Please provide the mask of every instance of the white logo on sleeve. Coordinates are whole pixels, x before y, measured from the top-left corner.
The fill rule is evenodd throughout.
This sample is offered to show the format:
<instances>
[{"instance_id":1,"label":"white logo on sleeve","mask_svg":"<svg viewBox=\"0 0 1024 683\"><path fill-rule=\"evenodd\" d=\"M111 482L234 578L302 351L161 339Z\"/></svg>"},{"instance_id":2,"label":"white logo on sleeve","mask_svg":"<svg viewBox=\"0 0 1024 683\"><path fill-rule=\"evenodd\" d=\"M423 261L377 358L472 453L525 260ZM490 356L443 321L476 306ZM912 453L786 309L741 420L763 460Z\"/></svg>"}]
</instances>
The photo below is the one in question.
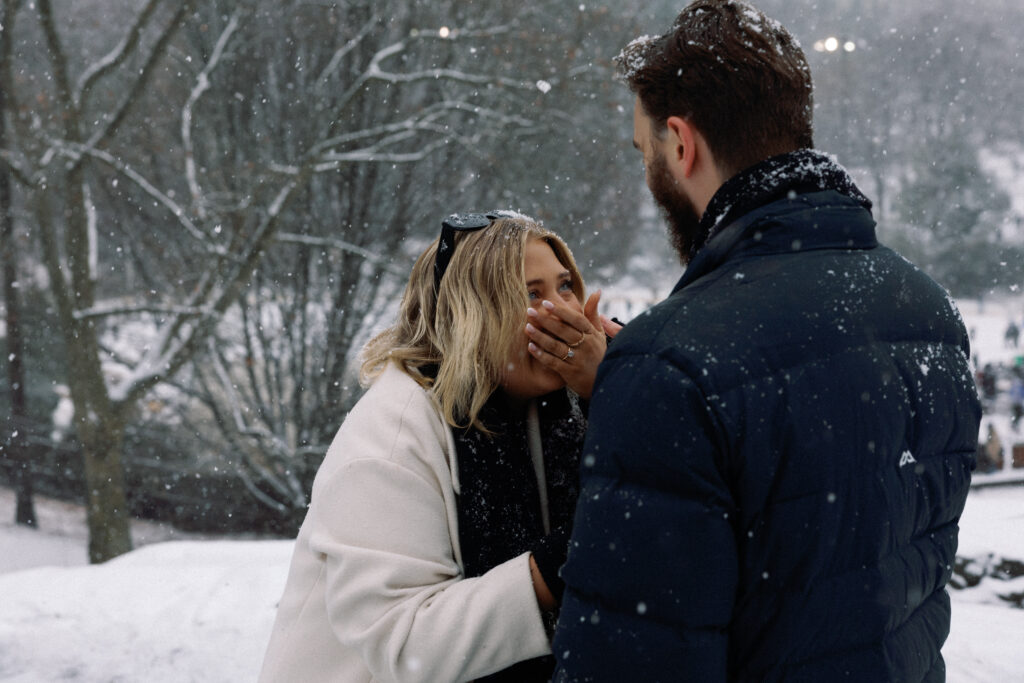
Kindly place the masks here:
<instances>
[{"instance_id":1,"label":"white logo on sleeve","mask_svg":"<svg viewBox=\"0 0 1024 683\"><path fill-rule=\"evenodd\" d=\"M909 450L903 452L899 463L899 467L903 467L908 464L917 463L916 459L912 455Z\"/></svg>"}]
</instances>

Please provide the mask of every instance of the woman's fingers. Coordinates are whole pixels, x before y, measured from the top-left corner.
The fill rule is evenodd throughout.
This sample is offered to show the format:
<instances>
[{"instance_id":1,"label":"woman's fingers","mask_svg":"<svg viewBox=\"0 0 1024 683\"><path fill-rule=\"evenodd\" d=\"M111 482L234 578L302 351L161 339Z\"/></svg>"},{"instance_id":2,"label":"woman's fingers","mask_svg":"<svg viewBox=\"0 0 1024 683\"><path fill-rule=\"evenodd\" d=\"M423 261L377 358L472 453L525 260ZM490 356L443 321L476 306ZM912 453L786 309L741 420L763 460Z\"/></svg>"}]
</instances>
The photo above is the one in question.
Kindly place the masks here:
<instances>
[{"instance_id":1,"label":"woman's fingers","mask_svg":"<svg viewBox=\"0 0 1024 683\"><path fill-rule=\"evenodd\" d=\"M602 314L600 317L600 325L606 335L610 338L614 338L623 327L623 325L617 323Z\"/></svg>"},{"instance_id":2,"label":"woman's fingers","mask_svg":"<svg viewBox=\"0 0 1024 683\"><path fill-rule=\"evenodd\" d=\"M544 300L540 309L534 310L537 315L535 319L539 319L542 327L550 333L560 337L569 343L575 343L579 338L579 334L596 332L599 328L595 327L583 309L577 304L573 306L564 301L558 300L554 301ZM596 305L596 302L588 300L587 304Z\"/></svg>"},{"instance_id":3,"label":"woman's fingers","mask_svg":"<svg viewBox=\"0 0 1024 683\"><path fill-rule=\"evenodd\" d=\"M581 339L583 334L593 329L589 322L582 314L566 306L558 309L556 313L548 309L536 310L532 308L527 310L528 322L548 335L565 344L577 344Z\"/></svg>"},{"instance_id":4,"label":"woman's fingers","mask_svg":"<svg viewBox=\"0 0 1024 683\"><path fill-rule=\"evenodd\" d=\"M527 323L526 330L527 335L530 339L530 350L536 356L534 349L542 351L555 358L561 358L567 355L568 348L567 344L547 333L532 323Z\"/></svg>"},{"instance_id":5,"label":"woman's fingers","mask_svg":"<svg viewBox=\"0 0 1024 683\"><path fill-rule=\"evenodd\" d=\"M591 395L597 368L606 350L605 335L600 327L595 328L584 312L561 302L557 305L544 300L541 310L530 309L526 332L530 340L528 350L541 364L558 372L573 391L586 398ZM596 315L596 298L592 297L587 302L592 315Z\"/></svg>"},{"instance_id":6,"label":"woman's fingers","mask_svg":"<svg viewBox=\"0 0 1024 683\"><path fill-rule=\"evenodd\" d=\"M592 293L588 298L584 306L584 314L595 330L601 329L601 317L598 313L598 306L602 293L600 289Z\"/></svg>"}]
</instances>

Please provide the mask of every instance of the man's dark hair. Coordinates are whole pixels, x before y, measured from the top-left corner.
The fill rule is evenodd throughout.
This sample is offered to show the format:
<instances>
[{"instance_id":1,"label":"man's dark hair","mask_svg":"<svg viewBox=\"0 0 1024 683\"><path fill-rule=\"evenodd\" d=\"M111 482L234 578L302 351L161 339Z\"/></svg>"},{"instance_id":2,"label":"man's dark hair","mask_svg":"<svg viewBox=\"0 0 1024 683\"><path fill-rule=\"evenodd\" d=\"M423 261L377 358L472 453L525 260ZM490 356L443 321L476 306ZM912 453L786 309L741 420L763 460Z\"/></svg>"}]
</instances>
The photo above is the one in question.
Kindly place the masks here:
<instances>
[{"instance_id":1,"label":"man's dark hair","mask_svg":"<svg viewBox=\"0 0 1024 683\"><path fill-rule=\"evenodd\" d=\"M806 58L796 39L781 25L746 3L729 0L695 0L680 13L670 31L657 38L639 38L628 45L616 59L621 75L640 100L643 110L654 122L656 134L662 136L667 118L678 115L694 125L705 137L722 171L729 176L768 157L802 148L813 147L812 116L812 81Z\"/></svg>"}]
</instances>

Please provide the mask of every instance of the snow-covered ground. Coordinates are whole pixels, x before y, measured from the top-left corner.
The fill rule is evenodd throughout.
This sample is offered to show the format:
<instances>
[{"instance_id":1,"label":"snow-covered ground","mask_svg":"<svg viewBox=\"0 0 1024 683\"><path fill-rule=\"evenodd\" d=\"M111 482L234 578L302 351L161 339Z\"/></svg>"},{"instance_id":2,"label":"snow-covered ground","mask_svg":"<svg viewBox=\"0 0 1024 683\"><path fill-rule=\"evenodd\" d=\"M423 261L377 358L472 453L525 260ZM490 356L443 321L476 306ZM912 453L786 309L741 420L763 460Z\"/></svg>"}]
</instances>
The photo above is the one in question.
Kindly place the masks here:
<instances>
[{"instance_id":1,"label":"snow-covered ground","mask_svg":"<svg viewBox=\"0 0 1024 683\"><path fill-rule=\"evenodd\" d=\"M9 490L0 488L0 681L15 683L49 683L53 681L177 683L255 681L287 572L292 541L215 540L182 533L165 526L142 522L133 523L133 539L139 549L102 565L87 565L85 515L83 508L44 498L37 498L38 530L13 526L15 498Z\"/></svg>"},{"instance_id":2,"label":"snow-covered ground","mask_svg":"<svg viewBox=\"0 0 1024 683\"><path fill-rule=\"evenodd\" d=\"M84 512L62 503L40 500L41 529L34 531L12 527L14 505L9 490L0 490L0 682L39 683L54 681L177 683L255 681L286 575L292 541L181 540L156 542L102 565L85 565ZM1007 582L986 576L976 587L953 592L953 628L944 650L950 683L1024 682L1024 610L1012 607L999 596L1024 593L1024 576ZM978 568L999 563L1003 559L1024 559L1024 486L973 489L962 520L961 557L973 559Z\"/></svg>"},{"instance_id":3,"label":"snow-covered ground","mask_svg":"<svg viewBox=\"0 0 1024 683\"><path fill-rule=\"evenodd\" d=\"M84 512L80 507L43 498L37 499L38 531L14 527L14 496L0 488L0 682L39 683L54 681L177 683L255 681L286 575L293 542L215 539L184 534L162 525L138 522L132 527L137 550L103 565L87 566ZM959 556L976 575L985 575L975 587L951 591L953 610L952 631L944 649L950 683L1024 682L1024 610L1013 606L1007 597L1024 595L1024 576L1003 580L993 568L1024 562L1024 485L972 489L962 520ZM1012 362L1018 352L1004 347L1001 337L1009 315L1024 316L1024 299L1008 302L960 303L968 325L975 330L974 349L982 362ZM1011 472L1008 458L1006 471L985 477L1022 478L1023 471ZM994 415L999 431L1010 430L1008 417ZM1003 441L1024 440L1024 431L1018 438L1008 433Z\"/></svg>"}]
</instances>

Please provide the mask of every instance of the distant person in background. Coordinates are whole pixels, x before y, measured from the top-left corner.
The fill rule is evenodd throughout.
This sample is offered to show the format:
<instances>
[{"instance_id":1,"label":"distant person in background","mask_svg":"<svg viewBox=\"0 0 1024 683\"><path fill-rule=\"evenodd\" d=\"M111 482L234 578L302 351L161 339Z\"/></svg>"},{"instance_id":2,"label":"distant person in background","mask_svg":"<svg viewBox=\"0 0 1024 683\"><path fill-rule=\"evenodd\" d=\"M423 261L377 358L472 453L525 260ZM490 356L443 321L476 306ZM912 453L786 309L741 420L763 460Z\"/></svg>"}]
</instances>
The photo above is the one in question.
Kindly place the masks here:
<instances>
[{"instance_id":1,"label":"distant person in background","mask_svg":"<svg viewBox=\"0 0 1024 683\"><path fill-rule=\"evenodd\" d=\"M596 314L597 294L584 303L584 283L568 248L559 237L518 213L452 215L444 223L441 236L417 260L403 298L398 321L366 345L362 371L370 387L346 418L317 474L308 513L301 529L260 678L265 683L395 681L455 682L473 680L524 683L548 681L553 667L549 639L562 588L556 572L563 561L577 492L579 456L586 423L582 408L614 325L605 326ZM558 300L566 337L557 341L559 361L542 366L527 352L526 311Z\"/></svg>"},{"instance_id":2,"label":"distant person in background","mask_svg":"<svg viewBox=\"0 0 1024 683\"><path fill-rule=\"evenodd\" d=\"M1005 346L1008 348L1017 348L1019 343L1020 329L1012 319L1006 329L1004 335Z\"/></svg>"},{"instance_id":3,"label":"distant person in background","mask_svg":"<svg viewBox=\"0 0 1024 683\"><path fill-rule=\"evenodd\" d=\"M995 400L997 392L997 379L995 367L990 363L986 363L979 372L979 381L981 388L982 397L986 403L990 403Z\"/></svg>"},{"instance_id":4,"label":"distant person in background","mask_svg":"<svg viewBox=\"0 0 1024 683\"><path fill-rule=\"evenodd\" d=\"M671 238L687 268L667 299L634 319L616 337L598 371L583 454L581 490L563 579L567 585L554 641L557 682L688 681L942 681L945 671L941 650L950 628L950 601L945 589L955 562L958 528L975 460L980 415L965 326L946 292L921 271L878 243L868 201L839 164L813 148L811 74L798 42L778 23L741 1L701 0L686 7L666 34L630 43L618 62L634 95L634 144L643 156L649 188L668 219ZM543 311L536 327L549 329Z\"/></svg>"},{"instance_id":5,"label":"distant person in background","mask_svg":"<svg viewBox=\"0 0 1024 683\"><path fill-rule=\"evenodd\" d=\"M993 424L989 423L987 427L987 433L985 441L980 447L981 453L981 461L978 465L978 469L983 473L990 473L998 471L1003 467L1003 452L1002 443Z\"/></svg>"},{"instance_id":6,"label":"distant person in background","mask_svg":"<svg viewBox=\"0 0 1024 683\"><path fill-rule=\"evenodd\" d=\"M1009 393L1011 404L1011 422L1012 428L1015 432L1019 430L1021 420L1024 419L1024 365L1018 364L1011 369L1011 380Z\"/></svg>"}]
</instances>

